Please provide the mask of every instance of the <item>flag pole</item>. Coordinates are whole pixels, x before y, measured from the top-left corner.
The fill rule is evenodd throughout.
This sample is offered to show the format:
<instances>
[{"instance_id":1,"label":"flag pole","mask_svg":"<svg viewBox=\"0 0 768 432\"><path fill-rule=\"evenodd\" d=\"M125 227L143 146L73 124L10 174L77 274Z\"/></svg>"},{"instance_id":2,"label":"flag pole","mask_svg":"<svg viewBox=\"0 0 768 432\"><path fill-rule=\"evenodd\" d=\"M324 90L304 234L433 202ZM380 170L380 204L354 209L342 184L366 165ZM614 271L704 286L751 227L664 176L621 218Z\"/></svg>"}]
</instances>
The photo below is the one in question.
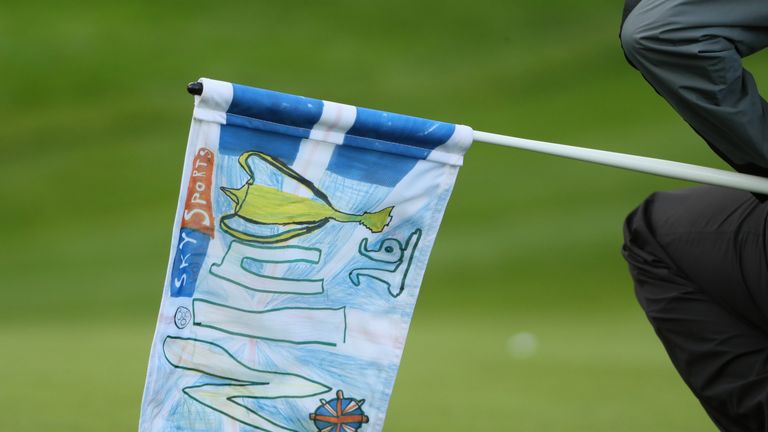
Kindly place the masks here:
<instances>
[{"instance_id":1,"label":"flag pole","mask_svg":"<svg viewBox=\"0 0 768 432\"><path fill-rule=\"evenodd\" d=\"M478 131L474 131L474 141L521 149L589 162L678 179L739 189L762 194L768 194L768 178L677 162L615 152L578 147L520 138Z\"/></svg>"}]
</instances>

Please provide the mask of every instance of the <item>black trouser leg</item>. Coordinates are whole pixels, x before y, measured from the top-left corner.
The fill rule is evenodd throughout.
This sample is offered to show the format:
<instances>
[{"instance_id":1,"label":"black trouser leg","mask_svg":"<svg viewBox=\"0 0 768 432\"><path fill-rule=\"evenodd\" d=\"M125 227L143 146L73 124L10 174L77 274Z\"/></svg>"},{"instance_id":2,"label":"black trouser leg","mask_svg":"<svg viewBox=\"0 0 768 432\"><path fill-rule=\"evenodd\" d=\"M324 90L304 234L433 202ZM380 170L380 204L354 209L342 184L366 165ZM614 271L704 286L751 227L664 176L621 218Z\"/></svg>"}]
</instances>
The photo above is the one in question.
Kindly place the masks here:
<instances>
[{"instance_id":1,"label":"black trouser leg","mask_svg":"<svg viewBox=\"0 0 768 432\"><path fill-rule=\"evenodd\" d=\"M722 188L704 186L671 192L655 193L627 217L623 252L635 283L636 295L677 370L722 431L768 431L768 268L765 227L768 204L762 204L749 193Z\"/></svg>"}]
</instances>

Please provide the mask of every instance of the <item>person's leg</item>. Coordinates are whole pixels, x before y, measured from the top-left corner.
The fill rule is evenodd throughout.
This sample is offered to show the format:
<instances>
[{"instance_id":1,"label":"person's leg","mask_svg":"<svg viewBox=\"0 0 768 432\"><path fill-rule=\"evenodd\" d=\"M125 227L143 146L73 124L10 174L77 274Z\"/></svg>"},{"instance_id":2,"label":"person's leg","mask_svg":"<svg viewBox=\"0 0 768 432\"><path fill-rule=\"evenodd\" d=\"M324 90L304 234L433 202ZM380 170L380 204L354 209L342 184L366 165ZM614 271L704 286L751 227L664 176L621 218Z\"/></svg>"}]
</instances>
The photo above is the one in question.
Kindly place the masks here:
<instances>
[{"instance_id":1,"label":"person's leg","mask_svg":"<svg viewBox=\"0 0 768 432\"><path fill-rule=\"evenodd\" d=\"M768 431L768 262L765 224L768 217L768 204L761 203L748 193L722 188L703 186L677 191L654 194L629 215L625 224L625 241L623 252L634 280L636 295L677 370L713 420L723 431Z\"/></svg>"},{"instance_id":2,"label":"person's leg","mask_svg":"<svg viewBox=\"0 0 768 432\"><path fill-rule=\"evenodd\" d=\"M709 144L717 153L739 171L768 176L768 104L759 94L752 75L742 67L741 58L768 46L768 2L764 0L643 0L635 5L635 0L628 0L624 10L627 15L622 27L621 36L622 46L629 61L641 72L644 77Z\"/></svg>"},{"instance_id":3,"label":"person's leg","mask_svg":"<svg viewBox=\"0 0 768 432\"><path fill-rule=\"evenodd\" d=\"M624 7L622 14L621 24L621 28L623 28L624 23L625 23L628 16L640 2L640 0L625 0Z\"/></svg>"}]
</instances>

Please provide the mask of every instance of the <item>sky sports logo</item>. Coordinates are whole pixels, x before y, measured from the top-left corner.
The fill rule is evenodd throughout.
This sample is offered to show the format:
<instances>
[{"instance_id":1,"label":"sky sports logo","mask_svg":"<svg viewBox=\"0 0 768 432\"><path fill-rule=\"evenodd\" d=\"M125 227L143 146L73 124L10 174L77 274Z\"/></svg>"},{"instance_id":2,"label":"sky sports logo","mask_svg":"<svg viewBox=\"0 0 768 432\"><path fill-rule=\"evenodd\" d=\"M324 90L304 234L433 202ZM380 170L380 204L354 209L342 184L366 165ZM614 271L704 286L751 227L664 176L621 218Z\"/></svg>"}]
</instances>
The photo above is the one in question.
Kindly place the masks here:
<instances>
[{"instance_id":1,"label":"sky sports logo","mask_svg":"<svg viewBox=\"0 0 768 432\"><path fill-rule=\"evenodd\" d=\"M193 297L198 275L201 269L210 241L214 235L214 220L211 202L212 177L214 164L214 154L210 149L203 147L196 154L193 160L189 183L187 190L185 203L172 271L170 285L170 292L172 297Z\"/></svg>"}]
</instances>

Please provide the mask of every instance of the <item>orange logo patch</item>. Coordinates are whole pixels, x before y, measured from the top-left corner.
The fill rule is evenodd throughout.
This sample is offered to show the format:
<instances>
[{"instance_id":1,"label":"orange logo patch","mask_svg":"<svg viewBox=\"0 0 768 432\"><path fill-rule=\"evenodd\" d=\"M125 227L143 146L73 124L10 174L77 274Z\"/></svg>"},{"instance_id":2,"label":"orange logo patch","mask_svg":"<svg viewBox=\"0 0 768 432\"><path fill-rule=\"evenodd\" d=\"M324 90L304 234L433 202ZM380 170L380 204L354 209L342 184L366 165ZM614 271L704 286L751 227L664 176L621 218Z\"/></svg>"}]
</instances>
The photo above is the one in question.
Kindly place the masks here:
<instances>
[{"instance_id":1,"label":"orange logo patch","mask_svg":"<svg viewBox=\"0 0 768 432\"><path fill-rule=\"evenodd\" d=\"M204 233L211 237L214 235L214 221L211 202L211 194L212 178L214 163L214 153L210 150L206 148L201 148L194 157L188 186L183 216L181 226L184 228L191 228Z\"/></svg>"}]
</instances>

